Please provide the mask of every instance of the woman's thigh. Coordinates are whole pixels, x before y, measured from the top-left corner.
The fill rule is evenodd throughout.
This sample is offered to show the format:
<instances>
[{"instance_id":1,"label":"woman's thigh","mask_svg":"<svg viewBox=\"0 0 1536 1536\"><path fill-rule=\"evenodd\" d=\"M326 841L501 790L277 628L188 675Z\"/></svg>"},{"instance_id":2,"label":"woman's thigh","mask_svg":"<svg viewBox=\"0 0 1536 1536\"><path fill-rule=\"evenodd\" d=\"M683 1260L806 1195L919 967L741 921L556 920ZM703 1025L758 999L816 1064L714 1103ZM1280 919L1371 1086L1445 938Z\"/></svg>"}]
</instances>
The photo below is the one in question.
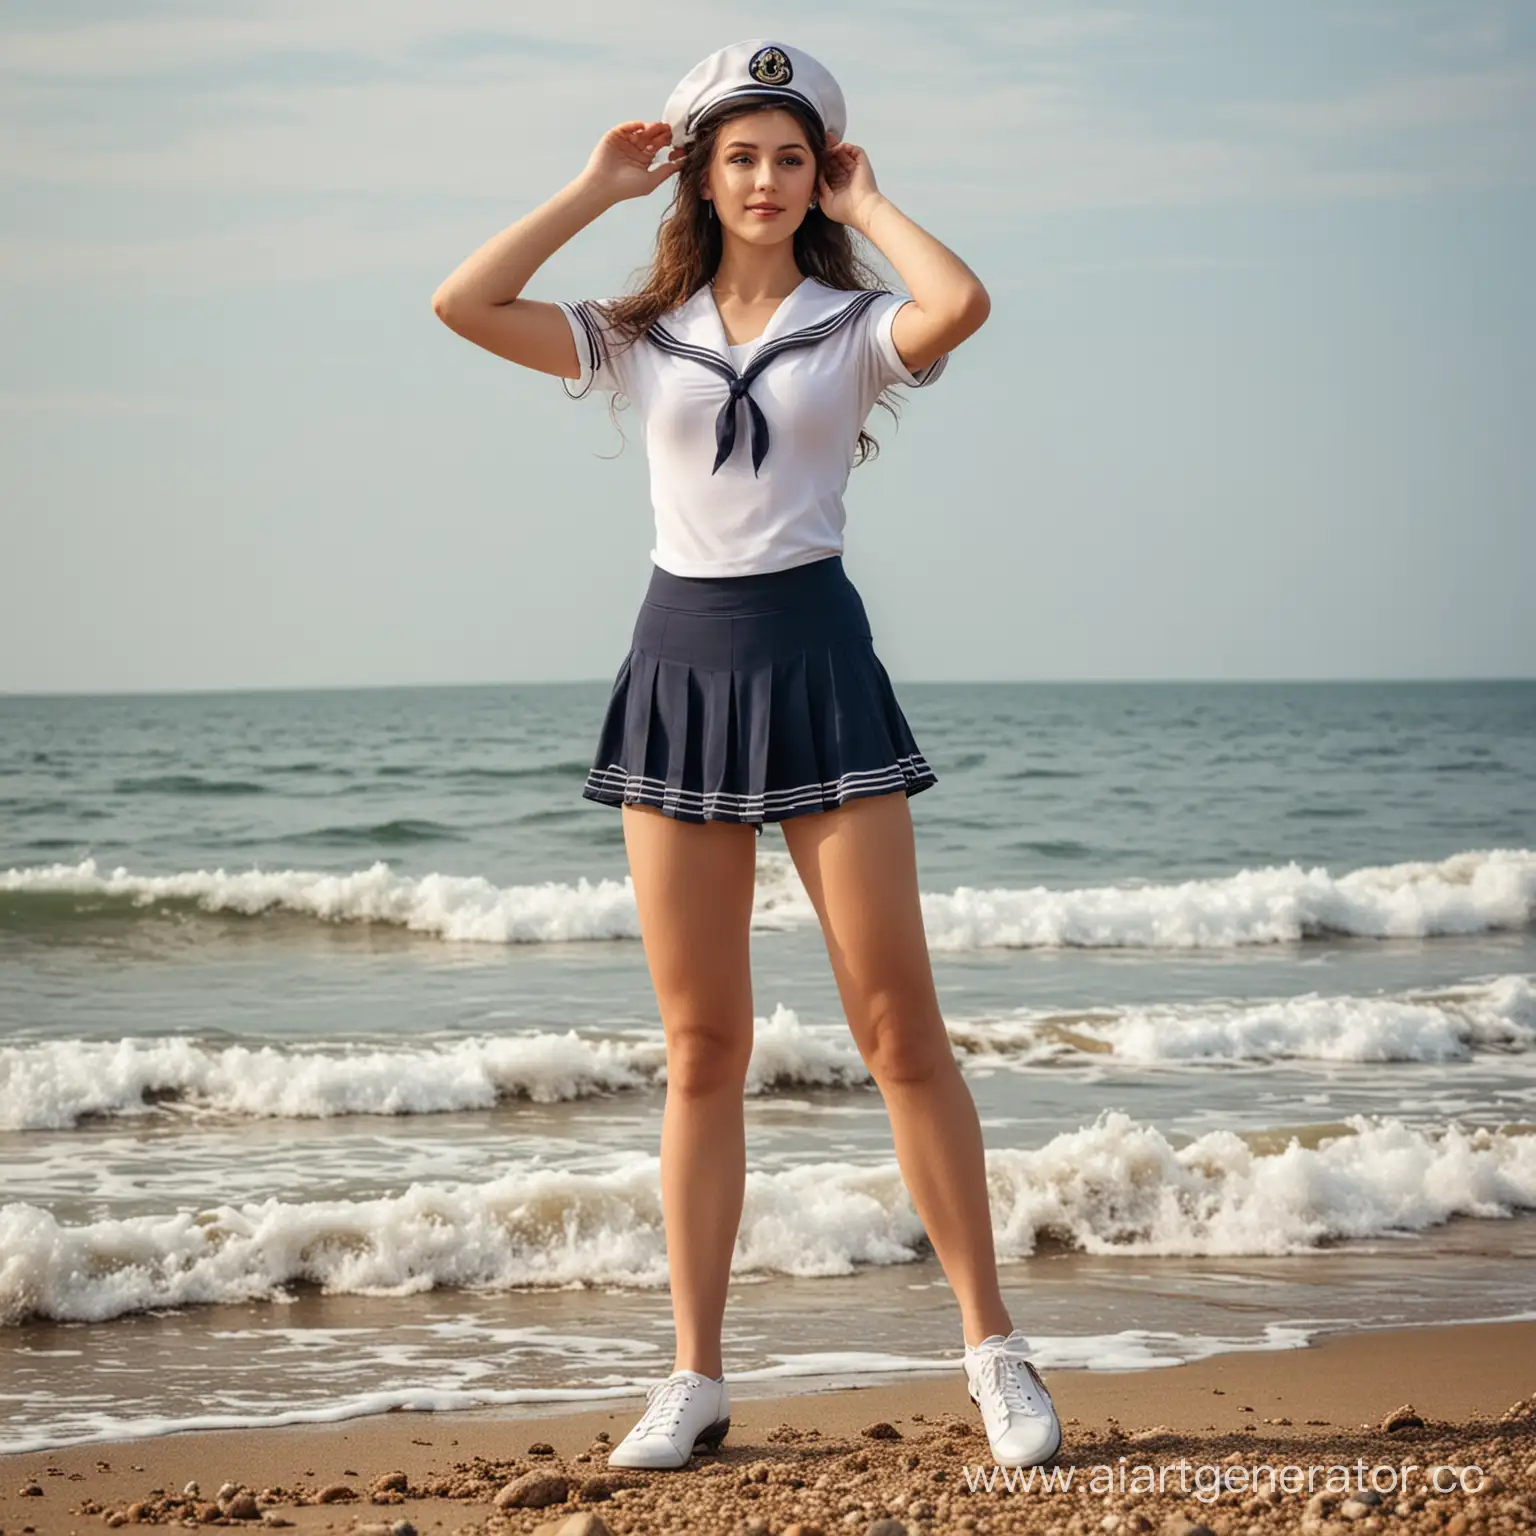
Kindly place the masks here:
<instances>
[{"instance_id":1,"label":"woman's thigh","mask_svg":"<svg viewBox=\"0 0 1536 1536\"><path fill-rule=\"evenodd\" d=\"M669 1081L683 1088L698 1086L700 1076L711 1077L710 1063L744 1074L751 1047L753 1014L750 972L750 925L754 894L756 835L751 826L720 822L692 823L668 817L651 807L625 806L622 810L624 834L646 957L668 1042Z\"/></svg>"},{"instance_id":2,"label":"woman's thigh","mask_svg":"<svg viewBox=\"0 0 1536 1536\"><path fill-rule=\"evenodd\" d=\"M792 858L818 914L845 1012L866 1063L900 1072L921 1072L950 1050L936 996L923 925L912 823L906 794L894 793L851 800L838 809L785 820L782 827Z\"/></svg>"}]
</instances>

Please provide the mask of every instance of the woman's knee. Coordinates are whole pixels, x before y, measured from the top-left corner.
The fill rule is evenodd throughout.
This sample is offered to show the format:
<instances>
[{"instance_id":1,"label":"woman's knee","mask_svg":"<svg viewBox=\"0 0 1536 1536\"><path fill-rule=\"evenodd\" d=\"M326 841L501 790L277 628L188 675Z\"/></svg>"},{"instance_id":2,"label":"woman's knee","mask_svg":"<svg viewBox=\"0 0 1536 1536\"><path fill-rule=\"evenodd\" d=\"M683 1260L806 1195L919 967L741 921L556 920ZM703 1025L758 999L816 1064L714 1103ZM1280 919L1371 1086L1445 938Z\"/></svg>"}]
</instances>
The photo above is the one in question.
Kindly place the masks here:
<instances>
[{"instance_id":1,"label":"woman's knee","mask_svg":"<svg viewBox=\"0 0 1536 1536\"><path fill-rule=\"evenodd\" d=\"M850 1012L858 1014L850 1019L860 1053L877 1085L912 1086L933 1080L940 1073L955 1070L954 1056L942 1017L934 1007L922 1000L877 993Z\"/></svg>"},{"instance_id":2,"label":"woman's knee","mask_svg":"<svg viewBox=\"0 0 1536 1536\"><path fill-rule=\"evenodd\" d=\"M674 1018L664 1022L666 1041L666 1070L668 1090L692 1097L724 1091L743 1091L752 1051L752 1021L749 1013L745 1019L723 1024L719 1016Z\"/></svg>"}]
</instances>

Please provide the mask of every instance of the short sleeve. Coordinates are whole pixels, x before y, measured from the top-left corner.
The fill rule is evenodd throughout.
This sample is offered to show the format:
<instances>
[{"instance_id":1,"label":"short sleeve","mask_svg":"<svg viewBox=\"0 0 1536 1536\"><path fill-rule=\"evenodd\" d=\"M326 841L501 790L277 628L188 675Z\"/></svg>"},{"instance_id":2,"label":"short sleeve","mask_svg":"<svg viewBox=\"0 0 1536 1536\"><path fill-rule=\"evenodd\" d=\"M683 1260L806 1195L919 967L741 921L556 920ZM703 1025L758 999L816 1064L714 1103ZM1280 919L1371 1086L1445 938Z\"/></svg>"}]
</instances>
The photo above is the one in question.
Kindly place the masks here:
<instances>
[{"instance_id":1,"label":"short sleeve","mask_svg":"<svg viewBox=\"0 0 1536 1536\"><path fill-rule=\"evenodd\" d=\"M892 293L874 306L867 333L873 353L871 363L880 390L895 384L921 388L934 382L942 375L950 354L945 353L921 371L914 373L906 366L893 340L892 329L896 314L903 305L912 301L905 295Z\"/></svg>"},{"instance_id":2,"label":"short sleeve","mask_svg":"<svg viewBox=\"0 0 1536 1536\"><path fill-rule=\"evenodd\" d=\"M577 380L561 379L562 384L573 398L581 398L593 388L609 393L632 394L626 363L627 344L614 335L611 324L598 301L557 301L571 328L581 372Z\"/></svg>"}]
</instances>

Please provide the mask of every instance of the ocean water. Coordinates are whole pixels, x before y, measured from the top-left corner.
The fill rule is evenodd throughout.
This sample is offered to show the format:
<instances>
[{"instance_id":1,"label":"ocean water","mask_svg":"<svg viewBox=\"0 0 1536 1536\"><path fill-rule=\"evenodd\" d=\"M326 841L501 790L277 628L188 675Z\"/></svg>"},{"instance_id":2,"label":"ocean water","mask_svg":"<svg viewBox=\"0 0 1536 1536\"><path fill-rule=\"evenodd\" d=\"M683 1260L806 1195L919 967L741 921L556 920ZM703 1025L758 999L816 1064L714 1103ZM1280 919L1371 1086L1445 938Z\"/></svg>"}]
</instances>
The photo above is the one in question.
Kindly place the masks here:
<instances>
[{"instance_id":1,"label":"ocean water","mask_svg":"<svg viewBox=\"0 0 1536 1536\"><path fill-rule=\"evenodd\" d=\"M293 1422L408 1407L577 1404L638 1390L670 1368L672 1338L655 1162L666 1068L614 811L578 797L607 689L594 685L0 700L0 1450L200 1425ZM951 1039L983 1116L1004 1292L1044 1366L1120 1369L1232 1350L1296 1347L1327 1330L1536 1314L1536 683L1300 685L903 685L898 692L940 784L913 800L928 937ZM761 838L753 945L758 1018L748 1095L749 1180L727 1322L727 1369L741 1395L957 1369L959 1317L896 1171L883 1104L849 1039L812 913L777 830Z\"/></svg>"}]
</instances>

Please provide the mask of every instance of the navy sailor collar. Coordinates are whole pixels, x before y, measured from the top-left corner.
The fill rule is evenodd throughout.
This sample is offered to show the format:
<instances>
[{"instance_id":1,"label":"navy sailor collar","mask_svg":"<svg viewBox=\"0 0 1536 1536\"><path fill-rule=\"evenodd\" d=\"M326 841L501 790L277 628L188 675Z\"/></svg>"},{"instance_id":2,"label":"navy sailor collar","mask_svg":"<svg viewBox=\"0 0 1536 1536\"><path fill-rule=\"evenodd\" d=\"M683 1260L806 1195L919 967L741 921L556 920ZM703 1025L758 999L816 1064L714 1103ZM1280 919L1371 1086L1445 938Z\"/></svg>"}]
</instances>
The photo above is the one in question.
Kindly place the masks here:
<instances>
[{"instance_id":1,"label":"navy sailor collar","mask_svg":"<svg viewBox=\"0 0 1536 1536\"><path fill-rule=\"evenodd\" d=\"M727 394L716 417L716 455L711 473L716 473L733 452L737 434L737 401L745 401L749 415L754 477L770 447L768 423L749 391L757 376L780 354L818 343L839 332L888 290L838 290L808 276L779 304L763 333L752 344L754 348L743 370L737 371L711 287L707 284L648 329L646 338L660 350L679 359L692 361L720 376Z\"/></svg>"}]
</instances>

